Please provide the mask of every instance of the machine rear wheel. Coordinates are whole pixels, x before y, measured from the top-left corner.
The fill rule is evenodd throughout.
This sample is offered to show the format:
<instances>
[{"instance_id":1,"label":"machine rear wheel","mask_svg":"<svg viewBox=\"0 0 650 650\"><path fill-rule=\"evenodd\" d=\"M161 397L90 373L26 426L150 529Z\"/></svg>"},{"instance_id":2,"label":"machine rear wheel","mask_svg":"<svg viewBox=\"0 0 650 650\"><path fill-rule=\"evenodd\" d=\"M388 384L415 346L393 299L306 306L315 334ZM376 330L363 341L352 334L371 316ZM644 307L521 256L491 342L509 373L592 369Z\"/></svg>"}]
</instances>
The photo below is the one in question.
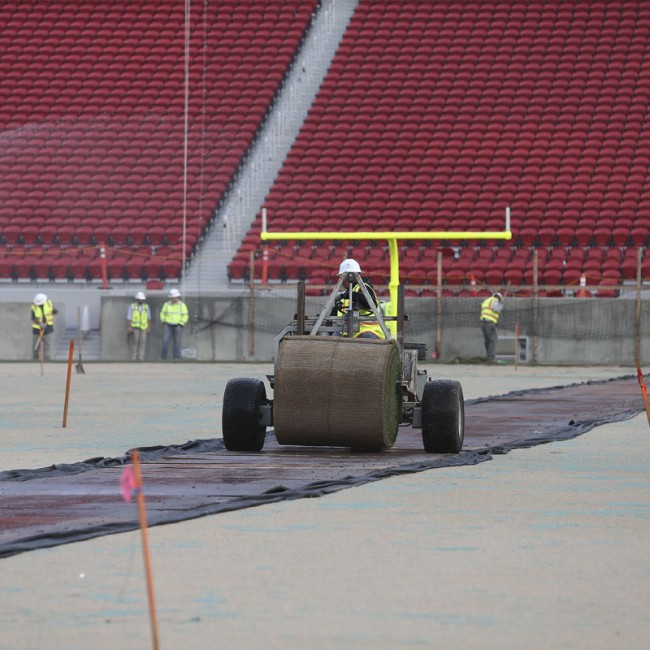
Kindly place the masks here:
<instances>
[{"instance_id":1,"label":"machine rear wheel","mask_svg":"<svg viewBox=\"0 0 650 650\"><path fill-rule=\"evenodd\" d=\"M263 448L266 431L266 427L260 423L260 406L266 402L266 390L263 382L253 378L235 378L228 381L224 392L222 418L222 428L224 444L229 451L259 451Z\"/></svg>"},{"instance_id":2,"label":"machine rear wheel","mask_svg":"<svg viewBox=\"0 0 650 650\"><path fill-rule=\"evenodd\" d=\"M461 383L451 380L438 380L427 382L424 386L423 397L421 402L422 416L422 435L424 448L427 453L457 453L461 451L464 438L464 401Z\"/></svg>"}]
</instances>

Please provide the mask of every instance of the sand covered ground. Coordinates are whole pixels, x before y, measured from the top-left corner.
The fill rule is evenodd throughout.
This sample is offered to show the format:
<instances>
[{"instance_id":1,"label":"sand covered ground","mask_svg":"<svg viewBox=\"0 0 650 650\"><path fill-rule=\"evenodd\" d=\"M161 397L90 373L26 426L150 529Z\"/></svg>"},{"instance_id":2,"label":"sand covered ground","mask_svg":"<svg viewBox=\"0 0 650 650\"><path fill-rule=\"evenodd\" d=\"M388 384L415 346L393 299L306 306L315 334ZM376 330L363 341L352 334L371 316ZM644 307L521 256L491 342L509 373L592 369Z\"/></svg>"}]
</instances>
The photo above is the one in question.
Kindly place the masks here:
<instances>
[{"instance_id":1,"label":"sand covered ground","mask_svg":"<svg viewBox=\"0 0 650 650\"><path fill-rule=\"evenodd\" d=\"M475 466L439 469L379 481L319 498L278 503L149 529L160 648L454 648L640 648L650 644L650 565L647 548L650 532L649 425L644 412L629 421L601 426L575 439L516 451ZM48 363L41 378L39 364L0 364L0 471L70 463L94 457L122 456L129 448L183 443L188 440L220 437L221 398L227 378L238 376L262 377L273 370L271 364L83 364L87 374L72 374L67 428L61 427L67 367L63 364ZM135 531L0 559L0 650L152 648L140 537ZM634 374L634 368L589 367L585 368L460 365L429 365L430 375L461 380L467 399L519 390Z\"/></svg>"}]
</instances>

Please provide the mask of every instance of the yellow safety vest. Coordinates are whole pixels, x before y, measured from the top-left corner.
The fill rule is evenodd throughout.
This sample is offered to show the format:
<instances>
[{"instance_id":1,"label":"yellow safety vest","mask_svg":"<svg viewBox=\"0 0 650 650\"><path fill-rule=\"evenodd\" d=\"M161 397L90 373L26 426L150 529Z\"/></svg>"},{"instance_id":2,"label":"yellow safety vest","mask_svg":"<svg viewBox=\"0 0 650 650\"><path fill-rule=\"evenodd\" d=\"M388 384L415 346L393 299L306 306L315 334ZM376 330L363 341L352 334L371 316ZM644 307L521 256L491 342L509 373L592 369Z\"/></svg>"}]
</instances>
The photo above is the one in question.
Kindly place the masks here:
<instances>
[{"instance_id":1,"label":"yellow safety vest","mask_svg":"<svg viewBox=\"0 0 650 650\"><path fill-rule=\"evenodd\" d=\"M368 322L361 322L359 332L355 334L355 338L360 336L366 332L370 332L374 334L377 338L381 339L385 339L385 335L381 327L378 322L374 321Z\"/></svg>"},{"instance_id":2,"label":"yellow safety vest","mask_svg":"<svg viewBox=\"0 0 650 650\"><path fill-rule=\"evenodd\" d=\"M54 319L53 316L54 308L51 300L47 300L41 307L32 303L32 316L33 320L38 320L39 324L45 322L46 326L52 327ZM39 332L41 328L40 325L33 323L33 329Z\"/></svg>"},{"instance_id":3,"label":"yellow safety vest","mask_svg":"<svg viewBox=\"0 0 650 650\"><path fill-rule=\"evenodd\" d=\"M144 330L148 329L148 308L144 303L142 306L142 312L139 311L140 303L133 303L131 306L131 326L136 329L140 329Z\"/></svg>"},{"instance_id":4,"label":"yellow safety vest","mask_svg":"<svg viewBox=\"0 0 650 650\"><path fill-rule=\"evenodd\" d=\"M493 309L494 302L498 302L497 298L493 297L489 297L481 303L481 320L484 320L492 322L496 324L499 318L500 312Z\"/></svg>"},{"instance_id":5,"label":"yellow safety vest","mask_svg":"<svg viewBox=\"0 0 650 650\"><path fill-rule=\"evenodd\" d=\"M374 334L378 338L385 339L385 335L381 327L377 321L361 321L359 325L359 331L353 335L356 338L367 332ZM340 301L341 308L338 311L338 315L342 316L347 313L350 299L346 298ZM359 314L360 317L373 315L372 310L360 309ZM374 290L366 284L366 286L371 296L374 296ZM355 284L352 290L361 293L359 285ZM347 336L346 331L342 335Z\"/></svg>"},{"instance_id":6,"label":"yellow safety vest","mask_svg":"<svg viewBox=\"0 0 650 650\"><path fill-rule=\"evenodd\" d=\"M160 317L161 322L172 325L180 325L182 326L186 324L189 318L188 311L186 305L181 301L174 304L170 300L163 305Z\"/></svg>"}]
</instances>

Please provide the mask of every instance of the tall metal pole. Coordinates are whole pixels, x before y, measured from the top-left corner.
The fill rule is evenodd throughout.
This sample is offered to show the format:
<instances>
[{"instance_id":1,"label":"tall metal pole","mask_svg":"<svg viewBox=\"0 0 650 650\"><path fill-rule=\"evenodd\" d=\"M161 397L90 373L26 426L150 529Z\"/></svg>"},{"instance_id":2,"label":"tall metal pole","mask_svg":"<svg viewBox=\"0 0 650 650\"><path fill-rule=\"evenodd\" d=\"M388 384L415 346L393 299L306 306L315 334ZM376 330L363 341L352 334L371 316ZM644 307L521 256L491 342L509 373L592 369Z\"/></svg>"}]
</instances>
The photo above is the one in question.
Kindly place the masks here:
<instances>
[{"instance_id":1,"label":"tall metal pole","mask_svg":"<svg viewBox=\"0 0 650 650\"><path fill-rule=\"evenodd\" d=\"M533 292L532 301L533 299L532 310L533 320L532 325L533 333L532 356L534 362L537 362L538 354L538 252L536 248L533 253Z\"/></svg>"},{"instance_id":2,"label":"tall metal pole","mask_svg":"<svg viewBox=\"0 0 650 650\"><path fill-rule=\"evenodd\" d=\"M305 331L305 282L301 280L297 284L297 312L296 335L304 335Z\"/></svg>"},{"instance_id":3,"label":"tall metal pole","mask_svg":"<svg viewBox=\"0 0 650 650\"><path fill-rule=\"evenodd\" d=\"M441 326L442 304L442 253L439 249L437 253L437 278L436 301L436 337L435 342L436 358L440 360L441 350Z\"/></svg>"},{"instance_id":4,"label":"tall metal pole","mask_svg":"<svg viewBox=\"0 0 650 650\"><path fill-rule=\"evenodd\" d=\"M254 285L255 275L255 263L254 259L255 251L250 251L250 262L249 267L250 271L249 286L249 295L250 293L249 302L249 356L253 357L255 353L255 338L254 334L255 316L255 289Z\"/></svg>"},{"instance_id":5,"label":"tall metal pole","mask_svg":"<svg viewBox=\"0 0 650 650\"><path fill-rule=\"evenodd\" d=\"M637 267L636 290L636 311L635 334L635 359L641 364L641 298L642 276L642 265L643 249L638 247L637 256Z\"/></svg>"},{"instance_id":6,"label":"tall metal pole","mask_svg":"<svg viewBox=\"0 0 650 650\"><path fill-rule=\"evenodd\" d=\"M404 326L405 318L404 314L405 310L405 305L404 286L400 284L398 288L397 321L397 341L401 351L404 347Z\"/></svg>"}]
</instances>

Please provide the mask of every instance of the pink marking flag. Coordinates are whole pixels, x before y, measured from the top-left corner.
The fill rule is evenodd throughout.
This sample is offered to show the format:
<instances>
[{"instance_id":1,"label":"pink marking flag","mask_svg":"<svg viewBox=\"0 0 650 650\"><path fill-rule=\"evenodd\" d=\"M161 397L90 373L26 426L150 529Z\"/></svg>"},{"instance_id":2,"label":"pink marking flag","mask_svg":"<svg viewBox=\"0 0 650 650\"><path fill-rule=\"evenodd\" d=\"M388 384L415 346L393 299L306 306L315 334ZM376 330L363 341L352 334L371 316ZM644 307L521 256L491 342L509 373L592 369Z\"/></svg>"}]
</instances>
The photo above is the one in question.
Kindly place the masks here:
<instances>
[{"instance_id":1,"label":"pink marking flag","mask_svg":"<svg viewBox=\"0 0 650 650\"><path fill-rule=\"evenodd\" d=\"M123 470L120 479L120 485L123 498L125 501L130 502L136 492L137 484L132 465L126 465Z\"/></svg>"}]
</instances>

